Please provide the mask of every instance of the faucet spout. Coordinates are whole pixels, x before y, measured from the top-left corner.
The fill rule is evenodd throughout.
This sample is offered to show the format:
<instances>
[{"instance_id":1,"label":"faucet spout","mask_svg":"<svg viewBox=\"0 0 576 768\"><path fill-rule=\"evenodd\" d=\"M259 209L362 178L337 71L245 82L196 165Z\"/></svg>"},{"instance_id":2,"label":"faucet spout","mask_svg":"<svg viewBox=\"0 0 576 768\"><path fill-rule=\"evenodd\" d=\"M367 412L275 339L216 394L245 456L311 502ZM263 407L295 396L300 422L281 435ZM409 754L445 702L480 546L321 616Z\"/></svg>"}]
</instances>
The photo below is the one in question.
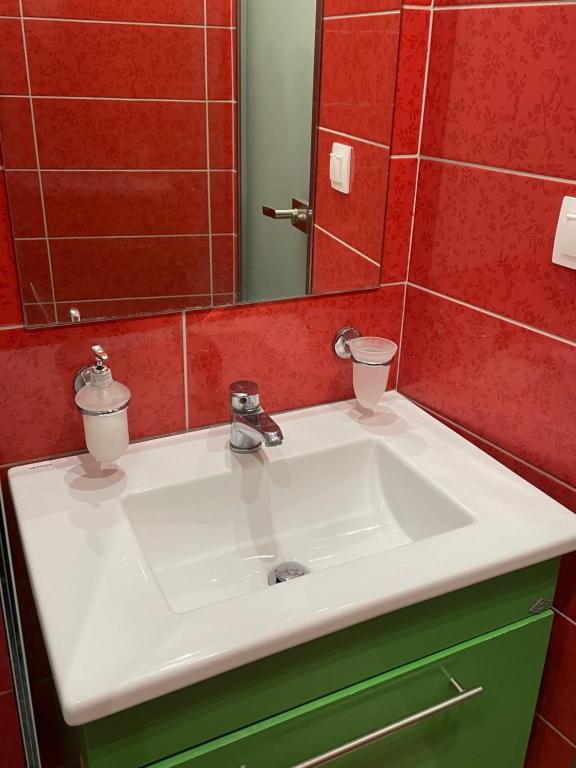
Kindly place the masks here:
<instances>
[{"instance_id":1,"label":"faucet spout","mask_svg":"<svg viewBox=\"0 0 576 768\"><path fill-rule=\"evenodd\" d=\"M230 446L232 451L245 453L258 451L264 443L268 447L274 447L282 444L284 437L280 427L260 405L258 387L254 382L240 381L230 385L231 407L231 433Z\"/></svg>"}]
</instances>

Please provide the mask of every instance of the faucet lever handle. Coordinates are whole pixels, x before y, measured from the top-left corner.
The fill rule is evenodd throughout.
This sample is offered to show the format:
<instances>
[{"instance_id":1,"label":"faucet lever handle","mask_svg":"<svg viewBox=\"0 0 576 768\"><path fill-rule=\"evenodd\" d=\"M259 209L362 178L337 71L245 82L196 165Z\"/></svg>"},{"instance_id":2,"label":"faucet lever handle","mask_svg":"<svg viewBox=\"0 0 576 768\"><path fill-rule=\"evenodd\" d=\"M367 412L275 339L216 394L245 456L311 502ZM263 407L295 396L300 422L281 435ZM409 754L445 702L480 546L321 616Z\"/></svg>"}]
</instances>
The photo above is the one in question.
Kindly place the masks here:
<instances>
[{"instance_id":1,"label":"faucet lever handle","mask_svg":"<svg viewBox=\"0 0 576 768\"><path fill-rule=\"evenodd\" d=\"M260 404L259 388L256 382L248 380L240 380L232 383L229 388L231 408L238 413L253 411L259 408Z\"/></svg>"}]
</instances>

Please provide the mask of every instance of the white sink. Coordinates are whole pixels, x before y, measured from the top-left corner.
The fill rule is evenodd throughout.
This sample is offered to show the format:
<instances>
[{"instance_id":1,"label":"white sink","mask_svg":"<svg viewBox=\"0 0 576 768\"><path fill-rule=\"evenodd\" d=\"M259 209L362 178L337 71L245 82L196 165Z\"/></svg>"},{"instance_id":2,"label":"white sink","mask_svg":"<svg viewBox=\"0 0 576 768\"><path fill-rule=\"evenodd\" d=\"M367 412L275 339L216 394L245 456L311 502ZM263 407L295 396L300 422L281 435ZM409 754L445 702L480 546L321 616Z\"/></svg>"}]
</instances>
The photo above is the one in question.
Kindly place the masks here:
<instances>
[{"instance_id":1,"label":"white sink","mask_svg":"<svg viewBox=\"0 0 576 768\"><path fill-rule=\"evenodd\" d=\"M295 645L412 604L576 549L576 517L398 394L390 392L372 417L360 416L352 403L337 403L278 416L286 443L256 455L232 455L227 447L228 426L135 444L117 464L101 471L85 455L11 469L9 476L29 571L64 716L71 726L97 719ZM309 573L286 583L268 586L269 571L286 561L298 561Z\"/></svg>"},{"instance_id":2,"label":"white sink","mask_svg":"<svg viewBox=\"0 0 576 768\"><path fill-rule=\"evenodd\" d=\"M475 522L470 512L424 478L376 439L365 439L286 460L237 458L226 471L202 479L127 495L122 503L146 559L170 607L178 614L268 587L268 575L273 567L287 561L297 561L312 573L438 535Z\"/></svg>"}]
</instances>

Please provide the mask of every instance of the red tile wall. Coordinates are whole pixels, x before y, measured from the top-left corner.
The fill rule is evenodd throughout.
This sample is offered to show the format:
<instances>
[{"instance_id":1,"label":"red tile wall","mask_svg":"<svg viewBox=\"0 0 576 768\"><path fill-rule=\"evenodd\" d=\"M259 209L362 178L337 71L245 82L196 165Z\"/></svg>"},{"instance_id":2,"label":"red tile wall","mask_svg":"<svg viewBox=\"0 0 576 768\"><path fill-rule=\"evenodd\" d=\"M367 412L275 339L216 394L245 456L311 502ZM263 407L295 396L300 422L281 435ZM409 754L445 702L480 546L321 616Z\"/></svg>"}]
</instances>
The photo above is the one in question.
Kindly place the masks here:
<instances>
[{"instance_id":1,"label":"red tile wall","mask_svg":"<svg viewBox=\"0 0 576 768\"><path fill-rule=\"evenodd\" d=\"M19 3L4 0L0 22L3 52L0 73L0 126L14 234L18 241L17 254L26 303L25 311L27 323L68 319L70 306L77 306L85 319L209 304L230 299L235 290L235 246L215 254L214 236L235 236L235 106L233 50L236 34L232 0L171 0L167 2L126 0L91 3L79 0L24 0L20 19ZM138 280L132 281L132 269L125 271L128 259L138 265ZM184 260L188 260L185 283L179 285ZM146 259L134 259L135 248L146 252ZM164 285L157 285L158 272L164 274ZM90 279L104 268L108 275ZM173 249L172 236L179 237Z\"/></svg>"},{"instance_id":2,"label":"red tile wall","mask_svg":"<svg viewBox=\"0 0 576 768\"><path fill-rule=\"evenodd\" d=\"M510 8L504 0L483 8L483 0L461 7L459 0L433 0L430 46L402 39L405 53L426 84L425 104L418 117L418 86L408 89L404 116L395 119L393 152L416 152L415 169L396 183L407 192L416 177L417 194L410 252L399 389L508 466L576 513L576 407L573 394L576 377L576 272L551 264L554 233L563 196L576 194L576 158L573 135L576 106L576 71L571 63L576 55L576 4L522 3ZM563 559L555 605L555 623L527 761L528 768L571 768L576 756L576 555ZM390 189L396 213L409 204ZM398 262L398 246L389 261ZM409 23L414 31L426 24Z\"/></svg>"}]
</instances>

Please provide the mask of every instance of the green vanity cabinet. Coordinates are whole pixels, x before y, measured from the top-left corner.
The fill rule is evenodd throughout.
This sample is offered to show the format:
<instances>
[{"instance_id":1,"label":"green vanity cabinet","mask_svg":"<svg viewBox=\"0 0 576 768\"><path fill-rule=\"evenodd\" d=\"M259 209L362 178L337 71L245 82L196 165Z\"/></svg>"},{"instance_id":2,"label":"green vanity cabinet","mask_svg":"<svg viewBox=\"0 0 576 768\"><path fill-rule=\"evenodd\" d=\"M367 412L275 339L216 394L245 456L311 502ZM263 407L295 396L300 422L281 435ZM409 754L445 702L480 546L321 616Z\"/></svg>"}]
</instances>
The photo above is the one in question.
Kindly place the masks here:
<instances>
[{"instance_id":1,"label":"green vanity cabinet","mask_svg":"<svg viewBox=\"0 0 576 768\"><path fill-rule=\"evenodd\" d=\"M522 768L552 621L551 610L534 613L553 598L558 562L550 561L426 601L296 647L78 728L86 768L287 768L460 695L448 678L452 678L466 691L482 687L482 691L387 737L330 762L334 768L493 768Z\"/></svg>"}]
</instances>

